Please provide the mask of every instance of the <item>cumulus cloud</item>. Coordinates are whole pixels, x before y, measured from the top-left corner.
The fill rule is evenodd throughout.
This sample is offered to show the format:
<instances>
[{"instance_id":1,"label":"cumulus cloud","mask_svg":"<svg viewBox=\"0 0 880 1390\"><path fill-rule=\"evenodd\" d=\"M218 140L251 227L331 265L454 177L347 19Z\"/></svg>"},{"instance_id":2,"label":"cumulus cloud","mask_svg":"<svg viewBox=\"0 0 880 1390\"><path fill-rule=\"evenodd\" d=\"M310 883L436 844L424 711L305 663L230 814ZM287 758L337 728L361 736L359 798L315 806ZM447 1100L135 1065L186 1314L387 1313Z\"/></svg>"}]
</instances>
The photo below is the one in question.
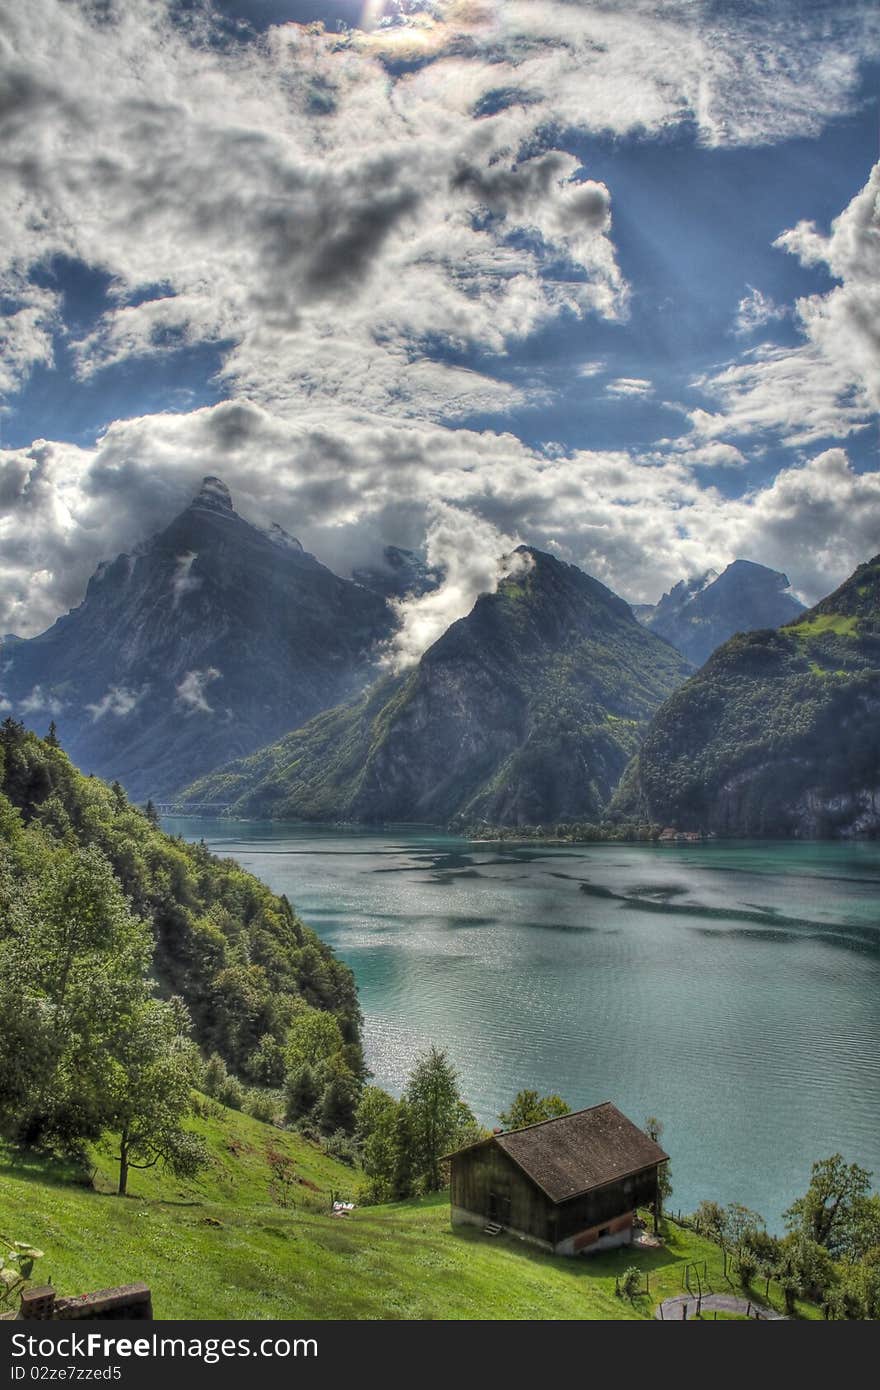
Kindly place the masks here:
<instances>
[{"instance_id":1,"label":"cumulus cloud","mask_svg":"<svg viewBox=\"0 0 880 1390\"><path fill-rule=\"evenodd\" d=\"M816 514L802 485L813 460L775 484L732 501L695 480L694 466L739 467L744 437L774 431L793 445L814 447L863 426L874 395L876 181L825 234L804 223L781 236L779 248L832 271L838 288L796 306L805 341L794 350L765 344L701 381L712 408L695 411L685 439L645 453L530 446L504 432L446 427L541 400L545 385L491 374L510 346L565 315L620 320L630 293L615 256L613 192L564 147L570 131L654 136L685 125L710 147L808 136L849 108L857 84L856 58L877 52L880 19L869 5L726 7L643 0L597 5L555 0L440 0L401 7L395 23L335 35L316 26L278 25L254 42L218 42L206 8L177 25L165 0L112 0L106 5L35 0L3 12L0 76L12 98L0 111L0 291L11 303L2 378L11 388L51 355L60 303L28 273L61 255L109 276L109 298L98 324L66 340L80 377L98 382L105 366L207 343L221 355L219 382L230 398L211 408L111 422L92 448L52 439L0 453L0 631L37 632L79 600L98 561L132 549L185 505L204 473L222 472L244 514L263 526L277 520L340 572L372 560L386 542L417 549L449 503L487 532L484 554L514 538L550 546L634 599L653 599L683 574L721 566L745 549L792 571L781 537L806 558L799 536L813 536ZM799 560L800 587L813 598L869 550L868 527L878 522L876 491L853 473L845 463L820 467L828 538L812 572ZM181 681L182 707L209 712L210 667ZM449 569L449 613L491 579L457 580ZM647 396L650 381L617 377L612 396ZM181 556L171 582L187 592L199 567ZM846 507L860 507L860 531L850 527ZM605 370L589 359L581 377Z\"/></svg>"},{"instance_id":2,"label":"cumulus cloud","mask_svg":"<svg viewBox=\"0 0 880 1390\"><path fill-rule=\"evenodd\" d=\"M195 669L187 672L176 688L178 701L186 710L187 715L198 713L211 714L215 711L209 703L206 694L208 687L215 681L221 678L221 673L215 666L202 669Z\"/></svg>"},{"instance_id":3,"label":"cumulus cloud","mask_svg":"<svg viewBox=\"0 0 880 1390\"><path fill-rule=\"evenodd\" d=\"M876 164L866 185L832 223L828 236L820 233L812 222L803 222L781 234L773 245L798 257L805 266L824 265L839 284L827 292L798 299L793 310L804 340L793 348L763 344L716 373L701 377L697 384L720 404L718 412L696 410L691 417L696 434L709 439L731 434L744 436L773 431L788 445L801 446L833 438L844 438L871 425L880 406L880 163Z\"/></svg>"},{"instance_id":4,"label":"cumulus cloud","mask_svg":"<svg viewBox=\"0 0 880 1390\"><path fill-rule=\"evenodd\" d=\"M80 602L97 560L132 550L187 504L207 472L221 472L241 513L262 527L277 521L340 574L373 561L387 543L418 550L425 542L426 520L450 503L500 532L496 555L516 539L556 551L633 600L652 601L684 574L722 567L743 553L787 571L806 595L815 600L876 549L880 530L880 474L856 475L839 449L830 454L845 463L832 476L835 504L817 509L810 496L812 461L784 471L776 482L733 499L697 478L693 464L736 465L735 447L688 434L661 451L638 452L531 447L511 434L351 415L327 420L323 411L304 412L295 424L255 405L225 403L189 413L115 422L91 451L64 442L44 442L31 450L0 452L0 474L13 480L6 512L0 522L0 631L38 632L66 608ZM826 528L822 548L812 546L819 513Z\"/></svg>"},{"instance_id":5,"label":"cumulus cloud","mask_svg":"<svg viewBox=\"0 0 880 1390\"><path fill-rule=\"evenodd\" d=\"M880 51L880 22L868 6L805 7L783 0L769 12L728 7L722 22L708 5L631 0L597 6L559 0L442 0L399 7L386 22L336 34L316 25L280 24L252 42L217 42L208 8L192 11L186 24L172 0L115 0L107 5L35 0L7 9L0 68L11 97L0 117L0 164L8 195L0 208L0 244L17 287L0 374L9 387L50 356L56 302L27 279L28 270L63 255L109 275L112 302L96 326L70 344L80 377L92 377L108 365L202 343L217 346L227 387L290 414L317 398L421 418L451 419L522 404L524 394L489 374L456 372L438 359L437 344L499 353L563 313L618 318L626 312L628 289L615 258L610 191L552 139L566 131L654 134L692 122L706 145L752 143L814 133L850 106L857 79L856 58Z\"/></svg>"},{"instance_id":6,"label":"cumulus cloud","mask_svg":"<svg viewBox=\"0 0 880 1390\"><path fill-rule=\"evenodd\" d=\"M785 317L789 311L786 307L777 305L773 299L758 289L750 286L747 293L739 302L733 330L737 335L746 335L754 332L768 323Z\"/></svg>"},{"instance_id":7,"label":"cumulus cloud","mask_svg":"<svg viewBox=\"0 0 880 1390\"><path fill-rule=\"evenodd\" d=\"M134 711L146 692L143 687L140 691L135 691L123 686L110 686L98 702L86 704L86 708L92 716L92 721L96 722L108 714L120 718L126 717Z\"/></svg>"},{"instance_id":8,"label":"cumulus cloud","mask_svg":"<svg viewBox=\"0 0 880 1390\"><path fill-rule=\"evenodd\" d=\"M54 360L54 334L59 324L60 296L53 291L28 283L19 273L0 274L0 297L13 305L12 311L0 315L0 398L9 396L18 390L37 365L51 366Z\"/></svg>"},{"instance_id":9,"label":"cumulus cloud","mask_svg":"<svg viewBox=\"0 0 880 1390\"><path fill-rule=\"evenodd\" d=\"M400 627L388 645L385 663L391 670L400 671L416 663L425 650L435 642L452 623L467 615L481 594L494 593L503 578L525 572L533 563L528 554L515 551L516 540L504 535L492 524L454 506L437 503L432 507L426 535L426 553L429 566L443 575L439 588L422 595L391 600L400 620Z\"/></svg>"}]
</instances>

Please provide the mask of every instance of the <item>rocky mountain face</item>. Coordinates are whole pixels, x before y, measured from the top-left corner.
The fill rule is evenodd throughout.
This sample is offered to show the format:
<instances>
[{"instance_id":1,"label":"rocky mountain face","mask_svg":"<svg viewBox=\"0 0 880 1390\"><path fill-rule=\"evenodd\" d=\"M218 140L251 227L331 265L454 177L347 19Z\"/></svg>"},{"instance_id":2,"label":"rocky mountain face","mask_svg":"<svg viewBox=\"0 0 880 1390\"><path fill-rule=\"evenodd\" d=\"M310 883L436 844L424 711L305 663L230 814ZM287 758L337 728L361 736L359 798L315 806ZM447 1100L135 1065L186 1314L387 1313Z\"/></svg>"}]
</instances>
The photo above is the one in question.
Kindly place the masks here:
<instances>
[{"instance_id":1,"label":"rocky mountain face","mask_svg":"<svg viewBox=\"0 0 880 1390\"><path fill-rule=\"evenodd\" d=\"M85 771L120 780L135 799L163 798L215 766L253 750L363 687L374 675L375 647L391 634L393 618L383 597L333 574L277 525L263 531L236 514L227 487L217 478L206 478L197 497L168 527L137 550L100 566L90 581L84 601L42 635L26 641L2 642L0 683L7 712L43 732L54 717L63 746Z\"/></svg>"},{"instance_id":2,"label":"rocky mountain face","mask_svg":"<svg viewBox=\"0 0 880 1390\"><path fill-rule=\"evenodd\" d=\"M736 560L719 575L710 570L695 579L679 581L655 606L639 605L634 608L637 618L654 633L668 641L695 666L701 666L716 648L736 633L778 627L796 618L805 608L789 591L789 580L784 574L747 560Z\"/></svg>"},{"instance_id":3,"label":"rocky mountain face","mask_svg":"<svg viewBox=\"0 0 880 1390\"><path fill-rule=\"evenodd\" d=\"M687 663L669 646L637 623L628 605L596 580L547 554L521 546L519 567L493 594L480 597L469 616L453 624L410 672L381 680L356 701L323 714L274 745L193 785L185 799L227 806L237 813L315 819L445 822L455 818L510 825L598 819L652 712L689 671Z\"/></svg>"},{"instance_id":4,"label":"rocky mountain face","mask_svg":"<svg viewBox=\"0 0 880 1390\"><path fill-rule=\"evenodd\" d=\"M643 818L683 830L703 830L731 836L791 836L804 838L880 834L880 555L861 567L833 594L782 628L737 635L718 649L698 672L668 699L653 718L640 752L628 768L610 809L613 818Z\"/></svg>"}]
</instances>

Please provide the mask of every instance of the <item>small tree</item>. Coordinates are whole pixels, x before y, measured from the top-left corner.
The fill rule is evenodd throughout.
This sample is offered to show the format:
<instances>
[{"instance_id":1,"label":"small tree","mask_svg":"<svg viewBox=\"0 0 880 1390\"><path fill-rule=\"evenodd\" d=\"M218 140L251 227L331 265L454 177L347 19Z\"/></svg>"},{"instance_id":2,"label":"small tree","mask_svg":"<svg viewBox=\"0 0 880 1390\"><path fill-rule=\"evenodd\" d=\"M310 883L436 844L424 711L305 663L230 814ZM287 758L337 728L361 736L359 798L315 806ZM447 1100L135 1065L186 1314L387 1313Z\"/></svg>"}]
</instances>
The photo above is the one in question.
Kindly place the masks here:
<instances>
[{"instance_id":1,"label":"small tree","mask_svg":"<svg viewBox=\"0 0 880 1390\"><path fill-rule=\"evenodd\" d=\"M703 1200L699 1204L694 1215L694 1225L698 1232L722 1246L726 1245L727 1231L727 1220L724 1208L717 1202L710 1200Z\"/></svg>"},{"instance_id":2,"label":"small tree","mask_svg":"<svg viewBox=\"0 0 880 1390\"><path fill-rule=\"evenodd\" d=\"M498 1118L505 1129L510 1130L521 1128L570 1113L570 1107L561 1097L555 1094L541 1096L537 1090L525 1089L519 1091L508 1109L500 1114Z\"/></svg>"},{"instance_id":3,"label":"small tree","mask_svg":"<svg viewBox=\"0 0 880 1390\"><path fill-rule=\"evenodd\" d=\"M149 799L144 808L144 815L152 827L158 828L160 823L160 819L158 811L152 799Z\"/></svg>"},{"instance_id":4,"label":"small tree","mask_svg":"<svg viewBox=\"0 0 880 1390\"><path fill-rule=\"evenodd\" d=\"M119 1138L119 1169L118 1196L126 1195L130 1168L147 1169L161 1162L179 1177L192 1176L208 1161L203 1140L183 1129L182 1122L191 1109L191 1089L198 1076L198 1056L187 1035L189 1020L181 1001L160 1002L151 1000L144 1004L132 1020L120 1042L108 1082L112 1097L112 1128Z\"/></svg>"},{"instance_id":5,"label":"small tree","mask_svg":"<svg viewBox=\"0 0 880 1390\"><path fill-rule=\"evenodd\" d=\"M757 1271L757 1261L751 1250L746 1246L740 1250L737 1258L736 1267L740 1282L744 1289L748 1288Z\"/></svg>"},{"instance_id":6,"label":"small tree","mask_svg":"<svg viewBox=\"0 0 880 1390\"><path fill-rule=\"evenodd\" d=\"M293 1194L297 1180L294 1160L275 1146L269 1146L266 1151L266 1157L270 1173L269 1193L279 1206L287 1208L293 1205Z\"/></svg>"},{"instance_id":7,"label":"small tree","mask_svg":"<svg viewBox=\"0 0 880 1390\"><path fill-rule=\"evenodd\" d=\"M52 719L49 725L48 731L45 737L45 743L52 748L60 748L60 741L58 737L56 721Z\"/></svg>"},{"instance_id":8,"label":"small tree","mask_svg":"<svg viewBox=\"0 0 880 1390\"><path fill-rule=\"evenodd\" d=\"M456 1073L445 1051L432 1046L417 1061L408 1079L405 1095L410 1114L416 1165L426 1191L438 1191L443 1185L442 1156L455 1146L461 1123L461 1114Z\"/></svg>"},{"instance_id":9,"label":"small tree","mask_svg":"<svg viewBox=\"0 0 880 1390\"><path fill-rule=\"evenodd\" d=\"M657 1187L653 1215L654 1234L659 1235L660 1225L664 1205L672 1195L671 1163L667 1160L659 1165L657 1172ZM653 1115L649 1115L644 1122L644 1131L654 1142L659 1144L664 1131L664 1123Z\"/></svg>"}]
</instances>

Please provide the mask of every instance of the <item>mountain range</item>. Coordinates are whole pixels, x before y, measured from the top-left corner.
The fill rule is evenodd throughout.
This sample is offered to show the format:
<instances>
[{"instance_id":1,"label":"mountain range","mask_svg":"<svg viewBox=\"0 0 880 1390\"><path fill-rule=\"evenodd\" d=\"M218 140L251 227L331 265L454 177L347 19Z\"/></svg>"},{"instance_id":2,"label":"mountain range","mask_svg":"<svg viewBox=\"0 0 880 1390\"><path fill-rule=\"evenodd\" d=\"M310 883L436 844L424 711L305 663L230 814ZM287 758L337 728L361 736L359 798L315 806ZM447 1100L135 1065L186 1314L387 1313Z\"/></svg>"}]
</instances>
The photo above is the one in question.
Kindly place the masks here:
<instances>
[{"instance_id":1,"label":"mountain range","mask_svg":"<svg viewBox=\"0 0 880 1390\"><path fill-rule=\"evenodd\" d=\"M486 593L407 670L392 671L393 636L403 619L400 601L438 588L444 577L415 552L387 545L378 560L341 579L277 524L264 529L238 516L223 481L208 476L192 501L162 532L95 571L82 602L37 638L0 640L0 708L42 732L53 720L63 746L85 771L119 780L134 799L232 809L235 813L316 819L515 825L599 820L610 806L614 816L735 834L848 833L874 824L876 789L877 625L876 560L807 614L790 592L786 575L746 560L677 585L656 604L635 610L591 576L534 547L519 546L496 593ZM697 673L691 668L730 631Z\"/></svg>"},{"instance_id":2,"label":"mountain range","mask_svg":"<svg viewBox=\"0 0 880 1390\"><path fill-rule=\"evenodd\" d=\"M396 623L382 595L332 573L277 524L264 531L238 516L223 481L207 476L194 500L168 527L136 550L100 567L90 581L83 602L37 638L2 642L3 696L7 707L42 731L53 718L66 751L83 770L120 780L134 799L163 798L206 770L262 745L362 687L375 673L376 652Z\"/></svg>"},{"instance_id":3,"label":"mountain range","mask_svg":"<svg viewBox=\"0 0 880 1390\"><path fill-rule=\"evenodd\" d=\"M832 594L782 628L736 635L714 652L702 668L669 697L652 720L639 753L625 773L611 807L612 817L648 820L678 829L709 831L728 836L794 836L803 838L880 833L880 555L862 566Z\"/></svg>"},{"instance_id":4,"label":"mountain range","mask_svg":"<svg viewBox=\"0 0 880 1390\"><path fill-rule=\"evenodd\" d=\"M701 666L716 648L737 632L777 627L797 617L805 607L791 592L787 575L748 560L737 559L719 575L711 570L696 578L680 581L654 605L638 605L634 610L638 619L654 633L666 639L695 666Z\"/></svg>"},{"instance_id":5,"label":"mountain range","mask_svg":"<svg viewBox=\"0 0 880 1390\"><path fill-rule=\"evenodd\" d=\"M640 738L646 720L691 669L676 651L637 623L628 604L596 580L538 549L519 547L515 571L491 594L480 596L470 614L455 623L426 651L414 670L380 680L357 699L321 715L269 747L193 784L181 800L221 805L237 814L331 820L439 822L482 819L493 824L525 824L600 816Z\"/></svg>"}]
</instances>

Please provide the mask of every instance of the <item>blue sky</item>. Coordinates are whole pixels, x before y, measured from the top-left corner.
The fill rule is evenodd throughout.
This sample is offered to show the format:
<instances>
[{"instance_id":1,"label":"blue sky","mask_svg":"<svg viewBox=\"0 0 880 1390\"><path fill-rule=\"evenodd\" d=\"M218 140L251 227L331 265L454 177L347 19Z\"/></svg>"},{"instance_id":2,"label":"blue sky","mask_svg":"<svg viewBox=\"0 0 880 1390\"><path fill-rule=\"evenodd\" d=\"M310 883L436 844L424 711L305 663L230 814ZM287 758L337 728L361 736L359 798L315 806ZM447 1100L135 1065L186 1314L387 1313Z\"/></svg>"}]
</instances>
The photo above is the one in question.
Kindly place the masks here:
<instances>
[{"instance_id":1,"label":"blue sky","mask_svg":"<svg viewBox=\"0 0 880 1390\"><path fill-rule=\"evenodd\" d=\"M436 0L436 4L263 2L85 4L40 0L6 19L4 174L9 189L0 290L8 330L0 342L0 626L34 632L79 599L94 565L170 519L205 471L224 475L246 516L279 521L340 572L374 557L385 541L424 548L449 577L438 623L459 615L504 570L497 558L520 540L551 547L633 599L652 599L681 576L743 555L786 570L805 599L816 599L880 546L877 440L880 237L877 156L880 27L872 4L583 3L569 0Z\"/></svg>"}]
</instances>

